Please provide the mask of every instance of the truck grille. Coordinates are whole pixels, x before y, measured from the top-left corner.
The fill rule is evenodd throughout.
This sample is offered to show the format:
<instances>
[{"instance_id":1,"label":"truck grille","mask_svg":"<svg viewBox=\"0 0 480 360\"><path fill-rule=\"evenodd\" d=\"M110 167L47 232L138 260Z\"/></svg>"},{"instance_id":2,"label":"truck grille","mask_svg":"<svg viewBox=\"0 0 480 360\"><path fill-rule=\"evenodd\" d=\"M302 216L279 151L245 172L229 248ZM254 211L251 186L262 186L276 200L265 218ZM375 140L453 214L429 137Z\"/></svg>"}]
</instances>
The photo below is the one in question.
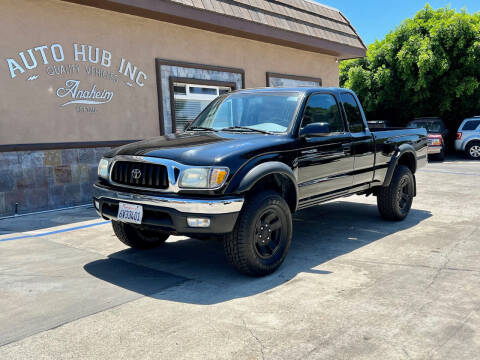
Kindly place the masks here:
<instances>
[{"instance_id":1,"label":"truck grille","mask_svg":"<svg viewBox=\"0 0 480 360\"><path fill-rule=\"evenodd\" d=\"M116 161L114 164L111 174L111 180L118 184L139 187L164 189L168 188L168 177L167 168L163 165L149 163L122 161Z\"/></svg>"}]
</instances>

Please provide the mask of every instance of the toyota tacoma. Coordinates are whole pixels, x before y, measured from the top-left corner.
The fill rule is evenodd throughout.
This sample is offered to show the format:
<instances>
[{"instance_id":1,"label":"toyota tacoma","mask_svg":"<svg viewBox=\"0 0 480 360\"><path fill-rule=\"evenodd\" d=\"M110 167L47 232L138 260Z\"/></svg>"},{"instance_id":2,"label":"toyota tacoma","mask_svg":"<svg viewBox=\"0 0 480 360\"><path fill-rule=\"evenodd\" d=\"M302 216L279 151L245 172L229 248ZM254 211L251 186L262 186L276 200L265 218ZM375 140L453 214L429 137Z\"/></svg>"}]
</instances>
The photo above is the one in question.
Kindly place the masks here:
<instances>
[{"instance_id":1,"label":"toyota tacoma","mask_svg":"<svg viewBox=\"0 0 480 360\"><path fill-rule=\"evenodd\" d=\"M113 231L120 241L133 248L146 249L162 245L170 235L183 235L203 239L215 238L223 240L226 257L236 269L247 275L262 276L274 272L284 260L292 240L292 213L334 199L356 194L376 196L380 215L385 219L395 221L403 220L409 213L416 190L415 172L428 161L426 129L407 129L383 128L370 130L358 98L352 91L338 88L266 88L237 91L223 95L212 101L182 133L162 136L126 145L107 152L99 163L98 181L94 186L94 206L101 217L112 220Z\"/></svg>"}]
</instances>

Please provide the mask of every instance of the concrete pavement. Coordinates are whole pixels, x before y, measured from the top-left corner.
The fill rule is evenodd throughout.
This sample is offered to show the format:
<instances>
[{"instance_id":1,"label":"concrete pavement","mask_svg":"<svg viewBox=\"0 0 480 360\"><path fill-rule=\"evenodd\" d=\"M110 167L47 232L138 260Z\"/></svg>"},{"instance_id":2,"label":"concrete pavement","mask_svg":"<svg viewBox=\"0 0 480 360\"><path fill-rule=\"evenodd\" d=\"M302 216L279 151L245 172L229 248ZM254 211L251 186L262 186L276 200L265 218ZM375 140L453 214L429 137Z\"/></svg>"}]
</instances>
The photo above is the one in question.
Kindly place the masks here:
<instances>
[{"instance_id":1,"label":"concrete pavement","mask_svg":"<svg viewBox=\"0 0 480 360\"><path fill-rule=\"evenodd\" d=\"M0 359L78 358L233 359L475 359L480 352L480 266L479 203L480 162L452 160L444 163L432 163L417 174L418 192L410 217L398 224L379 219L374 198L353 197L305 210L295 215L293 244L284 265L274 275L256 280L238 274L225 262L221 242L172 237L163 248L147 251L129 250L115 238L109 224L98 218L92 209L79 209L0 220L0 350Z\"/></svg>"}]
</instances>

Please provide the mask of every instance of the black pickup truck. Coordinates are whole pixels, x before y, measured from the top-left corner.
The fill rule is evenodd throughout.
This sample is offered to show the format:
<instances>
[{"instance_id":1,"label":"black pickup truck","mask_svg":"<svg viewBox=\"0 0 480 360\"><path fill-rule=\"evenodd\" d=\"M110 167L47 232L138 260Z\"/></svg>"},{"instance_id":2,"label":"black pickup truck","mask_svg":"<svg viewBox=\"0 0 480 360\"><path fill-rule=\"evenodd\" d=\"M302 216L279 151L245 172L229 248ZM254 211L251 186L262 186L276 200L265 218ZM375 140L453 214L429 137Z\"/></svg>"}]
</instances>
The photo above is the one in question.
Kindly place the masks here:
<instances>
[{"instance_id":1,"label":"black pickup truck","mask_svg":"<svg viewBox=\"0 0 480 360\"><path fill-rule=\"evenodd\" d=\"M255 276L266 275L276 270L284 260L292 240L292 213L329 200L355 194L376 195L380 216L389 220L402 220L408 215L416 192L415 171L427 162L427 141L425 129L400 129L384 128L370 132L359 100L351 90L333 88L266 88L238 91L220 96L205 108L183 133L162 136L123 146L106 153L99 165L99 180L94 186L94 206L101 217L112 220L114 233L123 243L134 248L151 248L163 244L170 235L185 235L197 238L219 238L223 240L226 257L240 272Z\"/></svg>"}]
</instances>

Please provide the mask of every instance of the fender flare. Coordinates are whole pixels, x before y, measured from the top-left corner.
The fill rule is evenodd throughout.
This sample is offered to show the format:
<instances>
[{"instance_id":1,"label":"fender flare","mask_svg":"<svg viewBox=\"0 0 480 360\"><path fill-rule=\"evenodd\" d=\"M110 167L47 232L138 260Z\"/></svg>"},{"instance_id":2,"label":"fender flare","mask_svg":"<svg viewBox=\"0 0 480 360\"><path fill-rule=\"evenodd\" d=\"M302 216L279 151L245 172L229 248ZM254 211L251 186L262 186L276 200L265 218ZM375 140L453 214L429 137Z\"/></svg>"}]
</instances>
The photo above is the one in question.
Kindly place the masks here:
<instances>
[{"instance_id":1,"label":"fender flare","mask_svg":"<svg viewBox=\"0 0 480 360\"><path fill-rule=\"evenodd\" d=\"M408 153L412 155L414 160L414 168L412 172L414 176L417 168L417 160L415 148L410 144L405 144L400 145L395 153L392 157L382 186L387 187L389 186L393 177L394 172L398 165L398 163L402 156Z\"/></svg>"},{"instance_id":2,"label":"fender flare","mask_svg":"<svg viewBox=\"0 0 480 360\"><path fill-rule=\"evenodd\" d=\"M258 182L267 176L275 174L281 175L287 177L292 183L294 187L295 191L295 211L298 207L299 193L296 176L293 171L289 166L282 162L276 161L268 161L257 165L248 171L234 191L236 193L243 193L247 192L253 188Z\"/></svg>"}]
</instances>

